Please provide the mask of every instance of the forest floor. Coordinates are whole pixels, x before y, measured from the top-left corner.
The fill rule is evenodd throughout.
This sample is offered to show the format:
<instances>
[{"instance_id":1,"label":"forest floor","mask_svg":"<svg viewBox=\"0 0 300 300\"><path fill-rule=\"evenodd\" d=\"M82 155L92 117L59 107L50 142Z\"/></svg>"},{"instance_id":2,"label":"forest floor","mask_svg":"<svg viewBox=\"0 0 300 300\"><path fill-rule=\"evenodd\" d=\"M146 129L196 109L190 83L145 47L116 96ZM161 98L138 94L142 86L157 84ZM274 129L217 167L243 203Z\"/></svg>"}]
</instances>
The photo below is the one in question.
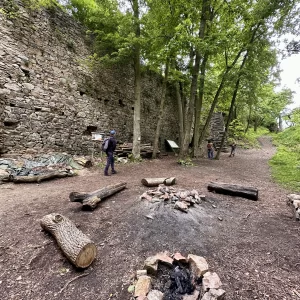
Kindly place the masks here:
<instances>
[{"instance_id":1,"label":"forest floor","mask_svg":"<svg viewBox=\"0 0 300 300\"><path fill-rule=\"evenodd\" d=\"M228 300L239 299L249 300L254 299L299 299L300 289L300 224L292 218L292 213L286 204L287 194L291 192L280 187L272 181L268 161L275 152L269 138L263 136L261 140L262 149L238 150L234 159L223 153L219 161L203 158L194 162L194 166L186 167L177 164L176 157L172 156L154 160L146 160L137 164L117 165L118 174L108 177L103 177L103 171L97 168L86 170L79 176L48 181L40 184L0 184L0 298L4 300L10 299L25 300L74 299L103 300L111 299L128 300L131 296L127 290L135 270L142 269L145 258L161 251L167 250L173 253L178 251L185 255L190 253L205 257L211 269L219 275ZM73 267L63 255L53 238L41 230L40 219L45 215L53 212L61 213L69 218L96 243L98 250L98 257L89 268L83 272ZM185 213L163 206L155 212L153 220L145 217L149 212L149 206L138 198L148 189L140 184L142 177L177 177L177 188L196 189L208 199ZM81 204L68 202L70 191L92 191L119 181L127 181L128 188L100 203L93 212L81 211ZM257 187L259 191L259 201L253 201L240 198L211 193L207 191L207 184L211 181L216 181Z\"/></svg>"}]
</instances>

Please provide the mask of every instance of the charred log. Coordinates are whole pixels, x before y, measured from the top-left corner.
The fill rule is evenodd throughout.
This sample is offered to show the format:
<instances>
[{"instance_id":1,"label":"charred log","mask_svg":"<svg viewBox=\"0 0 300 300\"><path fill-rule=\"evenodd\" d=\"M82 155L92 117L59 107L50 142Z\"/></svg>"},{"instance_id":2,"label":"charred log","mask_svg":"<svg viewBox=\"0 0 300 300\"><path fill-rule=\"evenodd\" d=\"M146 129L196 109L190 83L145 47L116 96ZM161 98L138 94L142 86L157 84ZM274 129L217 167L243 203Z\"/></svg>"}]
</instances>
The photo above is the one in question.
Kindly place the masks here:
<instances>
[{"instance_id":1,"label":"charred log","mask_svg":"<svg viewBox=\"0 0 300 300\"><path fill-rule=\"evenodd\" d=\"M211 191L222 194L225 194L233 196L237 196L245 198L252 200L258 200L258 189L257 189L253 187L249 187L238 185L229 184L216 182L210 182L207 187L209 191Z\"/></svg>"}]
</instances>

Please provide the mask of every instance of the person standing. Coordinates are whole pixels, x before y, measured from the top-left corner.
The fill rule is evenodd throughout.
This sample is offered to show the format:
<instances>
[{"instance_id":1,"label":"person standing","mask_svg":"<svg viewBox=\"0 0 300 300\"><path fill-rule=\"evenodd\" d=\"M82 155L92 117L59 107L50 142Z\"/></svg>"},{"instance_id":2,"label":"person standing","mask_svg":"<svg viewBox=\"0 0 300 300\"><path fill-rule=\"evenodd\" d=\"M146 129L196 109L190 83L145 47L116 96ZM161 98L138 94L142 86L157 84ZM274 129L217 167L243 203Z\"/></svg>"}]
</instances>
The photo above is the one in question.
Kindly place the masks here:
<instances>
[{"instance_id":1,"label":"person standing","mask_svg":"<svg viewBox=\"0 0 300 300\"><path fill-rule=\"evenodd\" d=\"M229 156L230 157L234 157L235 156L236 144L234 141L230 146L231 148L231 152Z\"/></svg>"},{"instance_id":2,"label":"person standing","mask_svg":"<svg viewBox=\"0 0 300 300\"><path fill-rule=\"evenodd\" d=\"M210 139L209 141L208 139L207 149L208 157L209 159L213 159L213 144Z\"/></svg>"},{"instance_id":3,"label":"person standing","mask_svg":"<svg viewBox=\"0 0 300 300\"><path fill-rule=\"evenodd\" d=\"M112 174L116 174L116 172L114 166L114 150L115 152L117 142L115 138L116 131L115 130L111 130L110 132L110 136L107 141L107 145L105 151L105 152L107 156L107 161L106 166L104 170L104 176L109 176L108 171L110 166L111 166Z\"/></svg>"}]
</instances>

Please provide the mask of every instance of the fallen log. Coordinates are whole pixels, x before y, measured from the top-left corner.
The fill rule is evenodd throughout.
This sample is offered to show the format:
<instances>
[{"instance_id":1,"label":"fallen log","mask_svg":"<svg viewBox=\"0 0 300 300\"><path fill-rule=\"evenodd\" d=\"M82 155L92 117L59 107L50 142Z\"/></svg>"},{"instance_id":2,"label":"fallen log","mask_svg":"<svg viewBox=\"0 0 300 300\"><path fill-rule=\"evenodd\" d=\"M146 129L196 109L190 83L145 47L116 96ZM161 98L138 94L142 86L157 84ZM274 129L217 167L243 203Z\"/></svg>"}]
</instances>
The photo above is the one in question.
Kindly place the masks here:
<instances>
[{"instance_id":1,"label":"fallen log","mask_svg":"<svg viewBox=\"0 0 300 300\"><path fill-rule=\"evenodd\" d=\"M40 222L41 226L45 231L49 232L53 235L62 251L65 255L76 267L81 268L85 268L89 266L93 261L96 257L97 251L95 244L83 233L78 229L72 221L65 217L57 213L53 213L47 215L42 218Z\"/></svg>"},{"instance_id":2,"label":"fallen log","mask_svg":"<svg viewBox=\"0 0 300 300\"><path fill-rule=\"evenodd\" d=\"M81 202L83 205L83 209L94 209L97 205L100 202L105 198L106 198L126 188L126 182L121 182L121 183L110 185L95 191L89 193L75 192L71 192L69 196L71 202Z\"/></svg>"},{"instance_id":3,"label":"fallen log","mask_svg":"<svg viewBox=\"0 0 300 300\"><path fill-rule=\"evenodd\" d=\"M39 175L27 176L16 176L10 175L10 181L12 181L15 183L27 183L36 182L38 183L42 181L51 179L56 178L63 178L69 176L73 176L73 174L72 173L63 171L64 172L54 171L56 172L52 172L44 174Z\"/></svg>"},{"instance_id":4,"label":"fallen log","mask_svg":"<svg viewBox=\"0 0 300 300\"><path fill-rule=\"evenodd\" d=\"M175 177L171 177L167 178L163 177L165 178L143 178L141 181L142 184L148 187L152 187L157 186L160 184L171 185L175 184L176 180L176 178Z\"/></svg>"},{"instance_id":5,"label":"fallen log","mask_svg":"<svg viewBox=\"0 0 300 300\"><path fill-rule=\"evenodd\" d=\"M225 194L233 196L238 196L253 200L258 200L258 189L251 187L247 187L239 185L229 184L217 182L210 182L207 187L209 191L213 191L217 193Z\"/></svg>"}]
</instances>

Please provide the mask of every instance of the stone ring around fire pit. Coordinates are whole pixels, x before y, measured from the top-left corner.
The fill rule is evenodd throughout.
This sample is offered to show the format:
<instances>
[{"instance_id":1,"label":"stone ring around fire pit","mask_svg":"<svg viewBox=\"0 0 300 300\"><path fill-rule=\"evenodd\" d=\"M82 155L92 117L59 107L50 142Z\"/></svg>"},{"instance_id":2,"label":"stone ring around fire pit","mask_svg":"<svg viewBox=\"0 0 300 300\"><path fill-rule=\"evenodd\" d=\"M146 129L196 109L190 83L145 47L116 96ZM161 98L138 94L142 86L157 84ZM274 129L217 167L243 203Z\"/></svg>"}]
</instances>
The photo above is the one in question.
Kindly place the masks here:
<instances>
[{"instance_id":1,"label":"stone ring around fire pit","mask_svg":"<svg viewBox=\"0 0 300 300\"><path fill-rule=\"evenodd\" d=\"M147 258L144 263L144 269L136 271L135 281L128 289L129 292L133 293L134 299L139 300L225 300L225 291L220 288L222 284L217 273L210 272L207 261L202 257L190 253L187 258L178 253L171 255L166 251Z\"/></svg>"}]
</instances>

